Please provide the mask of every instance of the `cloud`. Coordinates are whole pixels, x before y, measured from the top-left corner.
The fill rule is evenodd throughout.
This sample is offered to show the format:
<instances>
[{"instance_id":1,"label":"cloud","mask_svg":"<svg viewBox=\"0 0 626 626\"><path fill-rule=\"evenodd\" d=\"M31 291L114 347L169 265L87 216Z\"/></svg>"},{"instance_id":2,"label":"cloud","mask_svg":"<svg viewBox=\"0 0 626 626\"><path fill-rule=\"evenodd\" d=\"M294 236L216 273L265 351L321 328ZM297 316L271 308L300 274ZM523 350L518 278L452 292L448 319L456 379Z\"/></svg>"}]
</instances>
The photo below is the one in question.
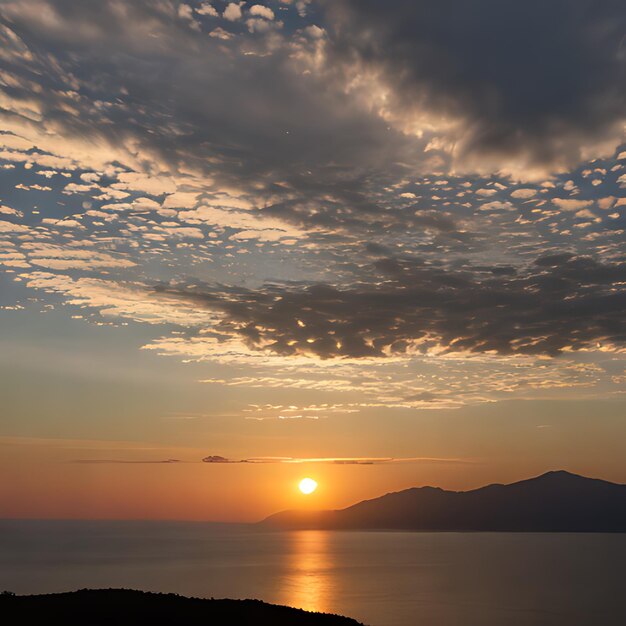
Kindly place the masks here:
<instances>
[{"instance_id":1,"label":"cloud","mask_svg":"<svg viewBox=\"0 0 626 626\"><path fill-rule=\"evenodd\" d=\"M412 463L427 464L466 464L473 463L473 461L459 458L442 458L420 457L399 458L389 457L332 457L310 458L276 457L253 457L237 460L233 460L217 455L210 455L202 459L202 463L223 465L228 464L320 464L347 465L371 465L394 464L408 464ZM115 459L76 459L70 463L103 465L116 464L177 464L186 462L178 459L150 460Z\"/></svg>"},{"instance_id":2,"label":"cloud","mask_svg":"<svg viewBox=\"0 0 626 626\"><path fill-rule=\"evenodd\" d=\"M217 11L211 4L207 2L203 2L199 7L195 9L198 14L208 16L214 17L218 17L219 15Z\"/></svg>"},{"instance_id":3,"label":"cloud","mask_svg":"<svg viewBox=\"0 0 626 626\"><path fill-rule=\"evenodd\" d=\"M516 209L510 202L496 201L485 203L480 207L480 211L511 211Z\"/></svg>"},{"instance_id":4,"label":"cloud","mask_svg":"<svg viewBox=\"0 0 626 626\"><path fill-rule=\"evenodd\" d=\"M175 464L183 462L177 459L155 460L133 460L111 459L80 459L72 461L73 463L84 464L160 464Z\"/></svg>"},{"instance_id":5,"label":"cloud","mask_svg":"<svg viewBox=\"0 0 626 626\"><path fill-rule=\"evenodd\" d=\"M267 20L274 20L275 16L274 12L268 7L263 5L256 4L251 6L249 11L251 15L263 18Z\"/></svg>"},{"instance_id":6,"label":"cloud","mask_svg":"<svg viewBox=\"0 0 626 626\"><path fill-rule=\"evenodd\" d=\"M212 290L198 286L187 289L160 287L157 292L188 302L195 308L203 306L221 318L214 331L243 342L252 350L284 356L309 356L325 359L340 358L376 358L415 354L464 353L551 355L603 346L609 349L623 349L626 342L626 290L626 263L601 263L590 258L555 255L538 259L538 263L517 274L495 272L483 277L478 273L437 269L421 262L386 258L376 261L374 268L379 280L341 288L319 284L298 288L275 285L259 291L233 288L226 291Z\"/></svg>"},{"instance_id":7,"label":"cloud","mask_svg":"<svg viewBox=\"0 0 626 626\"><path fill-rule=\"evenodd\" d=\"M181 211L178 215L179 219L190 224L206 224L239 231L230 238L235 239L259 239L269 241L290 237L301 238L307 234L299 228L291 226L287 221L260 212L244 211L239 211L229 207L221 208L203 205L193 210Z\"/></svg>"},{"instance_id":8,"label":"cloud","mask_svg":"<svg viewBox=\"0 0 626 626\"><path fill-rule=\"evenodd\" d=\"M29 231L28 227L20 224L16 224L8 221L0 220L0 234L7 233L28 233Z\"/></svg>"},{"instance_id":9,"label":"cloud","mask_svg":"<svg viewBox=\"0 0 626 626\"><path fill-rule=\"evenodd\" d=\"M30 263L35 266L60 270L72 268L77 269L116 268L130 268L136 264L128 259L118 257L102 252L98 252L87 247L81 249L76 247L26 242L21 246L21 250L26 253Z\"/></svg>"},{"instance_id":10,"label":"cloud","mask_svg":"<svg viewBox=\"0 0 626 626\"><path fill-rule=\"evenodd\" d=\"M286 3L272 21L251 3L237 4L243 15L231 23L213 14L213 5L164 1L70 0L7 1L0 4L0 178L0 258L19 290L33 289L45 308L67 303L95 324L144 323L144 349L186 360L226 364L229 374L204 373L211 384L359 395L359 409L447 409L507 396L602 385L601 372L572 367L571 359L601 358L571 351L623 351L623 235L626 224L620 193L625 163L618 157L586 162L561 176L553 171L614 137L610 99L624 87L613 78L617 61L596 72L613 41L622 5L606 2L579 21L580 0L567 4L562 26L553 24L557 3L540 9L548 23L525 15L538 3L468 3L445 1L441 8L424 2L377 3L337 0L301 19L302 3ZM246 415L255 419L330 417L303 407ZM551 175L539 181L515 182L501 172L514 165ZM570 64L545 91L545 68L561 67L568 50ZM513 38L507 20L518 11L528 32ZM536 58L549 44L555 49L545 64ZM248 19L272 30L248 32ZM546 354L562 356L545 371ZM564 107L559 90L571 97Z\"/></svg>"},{"instance_id":11,"label":"cloud","mask_svg":"<svg viewBox=\"0 0 626 626\"><path fill-rule=\"evenodd\" d=\"M325 419L333 415L357 413L361 411L361 405L354 403L336 403L332 404L328 403L304 406L294 405L271 404L259 405L254 404L245 409L246 419L257 421L280 420L296 420L307 419L312 420Z\"/></svg>"},{"instance_id":12,"label":"cloud","mask_svg":"<svg viewBox=\"0 0 626 626\"><path fill-rule=\"evenodd\" d=\"M527 199L535 197L537 193L537 189L527 188L521 188L517 189L511 193L511 197L516 198L523 199Z\"/></svg>"},{"instance_id":13,"label":"cloud","mask_svg":"<svg viewBox=\"0 0 626 626\"><path fill-rule=\"evenodd\" d=\"M389 121L408 130L424 131L432 128L450 141L458 165L480 168L486 164L496 170L506 166L519 172L572 165L591 154L609 154L623 138L626 52L626 6L619 0L557 0L553 1L445 0L438 2L399 0L391 6L376 0L324 0L331 42L329 63L370 86L367 91L385 94L381 105Z\"/></svg>"},{"instance_id":14,"label":"cloud","mask_svg":"<svg viewBox=\"0 0 626 626\"><path fill-rule=\"evenodd\" d=\"M356 224L357 212L366 216L379 209L369 190L375 181L391 181L405 174L407 165L419 168L425 141L395 131L315 67L320 41L297 33L222 40L186 27L170 3L142 0L123 6L113 0L85 0L75 12L65 0L35 0L27 5L13 1L2 4L4 57L1 61L5 73L14 76L3 115L3 126L15 134L12 156L51 167L80 167L103 171L116 167L119 181L112 185L112 192L143 189L147 193L175 193L180 177L192 177L202 192L214 185L252 192L269 211L295 223L313 226L338 222L337 213L345 210ZM241 5L230 2L226 11L233 19L241 14ZM24 116L25 103L38 111L37 118ZM174 199L166 199L164 208L173 208Z\"/></svg>"},{"instance_id":15,"label":"cloud","mask_svg":"<svg viewBox=\"0 0 626 626\"><path fill-rule=\"evenodd\" d=\"M584 208L591 206L593 203L593 201L589 200L554 198L553 197L552 202L561 209L565 211L577 211Z\"/></svg>"},{"instance_id":16,"label":"cloud","mask_svg":"<svg viewBox=\"0 0 626 626\"><path fill-rule=\"evenodd\" d=\"M220 464L237 464L241 463L258 464L323 464L346 465L370 465L415 463L438 464L466 464L471 463L474 461L464 459L450 458L412 457L405 458L383 457L331 457L309 458L277 457L254 457L238 460L230 460L220 456L208 456L203 459L203 462L211 464L215 463Z\"/></svg>"},{"instance_id":17,"label":"cloud","mask_svg":"<svg viewBox=\"0 0 626 626\"><path fill-rule=\"evenodd\" d=\"M229 21L236 21L242 18L242 12L240 4L234 3L229 3L223 13L224 18Z\"/></svg>"},{"instance_id":18,"label":"cloud","mask_svg":"<svg viewBox=\"0 0 626 626\"><path fill-rule=\"evenodd\" d=\"M4 205L0 205L0 214L9 215L15 217L23 217L23 212L15 209L11 207Z\"/></svg>"},{"instance_id":19,"label":"cloud","mask_svg":"<svg viewBox=\"0 0 626 626\"><path fill-rule=\"evenodd\" d=\"M151 324L176 324L183 325L205 323L209 320L206 309L190 308L186 307L182 310L177 302L159 297L151 298L145 286L131 283L123 284L96 278L80 278L74 279L65 275L34 271L23 276L28 286L48 292L64 295L68 303L80 307L93 307L99 309L104 317L119 317Z\"/></svg>"}]
</instances>

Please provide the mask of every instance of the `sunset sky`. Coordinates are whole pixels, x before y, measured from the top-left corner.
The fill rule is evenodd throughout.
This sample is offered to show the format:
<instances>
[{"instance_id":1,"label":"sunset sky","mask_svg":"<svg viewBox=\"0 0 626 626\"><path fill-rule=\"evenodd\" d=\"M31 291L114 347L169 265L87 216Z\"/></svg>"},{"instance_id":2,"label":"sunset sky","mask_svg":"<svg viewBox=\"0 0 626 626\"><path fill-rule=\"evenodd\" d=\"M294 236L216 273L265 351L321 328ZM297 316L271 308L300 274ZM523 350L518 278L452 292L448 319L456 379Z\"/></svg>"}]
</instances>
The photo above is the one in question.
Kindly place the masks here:
<instances>
[{"instance_id":1,"label":"sunset sky","mask_svg":"<svg viewBox=\"0 0 626 626\"><path fill-rule=\"evenodd\" d=\"M515 480L559 468L626 483L626 137L626 16L623 0L274 0L262 4L163 0L3 0L0 14L0 518L135 518L253 521L287 507L339 507L406 487L430 484L457 490ZM308 497L296 487L305 475L318 481L319 489Z\"/></svg>"}]
</instances>

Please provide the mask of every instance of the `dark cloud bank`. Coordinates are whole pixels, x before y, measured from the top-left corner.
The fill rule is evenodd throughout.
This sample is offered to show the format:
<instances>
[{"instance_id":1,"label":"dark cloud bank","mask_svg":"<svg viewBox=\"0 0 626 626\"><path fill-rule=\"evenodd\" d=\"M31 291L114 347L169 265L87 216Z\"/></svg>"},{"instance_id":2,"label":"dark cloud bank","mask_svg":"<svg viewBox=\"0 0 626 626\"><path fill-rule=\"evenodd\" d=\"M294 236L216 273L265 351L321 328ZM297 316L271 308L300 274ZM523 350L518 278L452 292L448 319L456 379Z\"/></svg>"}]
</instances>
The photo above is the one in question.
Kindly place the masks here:
<instances>
[{"instance_id":1,"label":"dark cloud bank","mask_svg":"<svg viewBox=\"0 0 626 626\"><path fill-rule=\"evenodd\" d=\"M334 61L346 65L360 64L365 69L380 71L383 82L393 90L397 110L406 116L419 109L461 120L459 152L465 157L480 155L513 155L532 164L563 164L579 161L584 147L621 133L626 111L626 4L621 0L445 0L397 0L388 3L377 0L324 0L332 35Z\"/></svg>"},{"instance_id":2,"label":"dark cloud bank","mask_svg":"<svg viewBox=\"0 0 626 626\"><path fill-rule=\"evenodd\" d=\"M308 354L323 358L378 357L406 354L419 342L417 350L438 349L448 353L466 352L507 354L556 355L565 350L592 348L601 343L622 346L626 340L626 263L601 263L590 258L564 254L540 258L523 272L511 274L482 268L483 272L443 270L412 260L382 259L374 266L377 276L345 288L319 284L300 288L271 286L259 291L195 287L187 289L159 288L173 297L205 306L224 317L216 330L228 336L240 336L252 347L283 355Z\"/></svg>"}]
</instances>

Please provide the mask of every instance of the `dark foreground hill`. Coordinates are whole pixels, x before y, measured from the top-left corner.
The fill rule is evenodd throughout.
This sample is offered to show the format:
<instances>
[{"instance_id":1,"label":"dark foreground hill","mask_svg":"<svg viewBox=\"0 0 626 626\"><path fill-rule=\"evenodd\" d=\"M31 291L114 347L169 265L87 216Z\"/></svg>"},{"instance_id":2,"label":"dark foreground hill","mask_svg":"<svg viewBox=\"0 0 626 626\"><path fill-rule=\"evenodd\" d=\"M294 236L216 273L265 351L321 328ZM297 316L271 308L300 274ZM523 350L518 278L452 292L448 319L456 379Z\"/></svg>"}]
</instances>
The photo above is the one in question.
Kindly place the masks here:
<instances>
[{"instance_id":1,"label":"dark foreground hill","mask_svg":"<svg viewBox=\"0 0 626 626\"><path fill-rule=\"evenodd\" d=\"M329 614L313 613L287 607L268 604L255 600L221 600L189 598L171 594L146 593L141 591L108 589L110 590L81 590L75 592L43 595L18 596L10 594L0 594L0 616L14 616L8 623L30 626L37 624L61 624L65 626L170 626L176 624L199 624L207 626L361 626L358 622L349 618Z\"/></svg>"},{"instance_id":2,"label":"dark foreground hill","mask_svg":"<svg viewBox=\"0 0 626 626\"><path fill-rule=\"evenodd\" d=\"M359 503L345 509L333 511L287 511L273 515L260 523L266 527L281 529L379 529L433 531L508 531L531 532L626 532L626 486L580 476L563 471L555 471L538 477L507 485L495 484L467 492L448 491L432 487L414 488Z\"/></svg>"}]
</instances>

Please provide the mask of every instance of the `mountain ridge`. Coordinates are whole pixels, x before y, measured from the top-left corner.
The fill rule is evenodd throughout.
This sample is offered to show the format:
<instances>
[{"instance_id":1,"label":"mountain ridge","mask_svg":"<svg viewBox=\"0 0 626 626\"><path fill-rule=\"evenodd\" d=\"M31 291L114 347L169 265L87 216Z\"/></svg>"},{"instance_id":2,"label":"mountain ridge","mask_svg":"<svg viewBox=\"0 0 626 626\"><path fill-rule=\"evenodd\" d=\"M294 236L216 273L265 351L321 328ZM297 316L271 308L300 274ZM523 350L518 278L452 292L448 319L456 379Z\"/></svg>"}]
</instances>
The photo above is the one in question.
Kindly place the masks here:
<instances>
[{"instance_id":1,"label":"mountain ridge","mask_svg":"<svg viewBox=\"0 0 626 626\"><path fill-rule=\"evenodd\" d=\"M626 532L626 485L583 476L562 470L556 470L509 484L495 483L467 491L452 491L430 486L410 488L359 502L340 510L314 511L284 511L270 516L258 523L266 528L289 529L322 529L456 531L566 532Z\"/></svg>"}]
</instances>

